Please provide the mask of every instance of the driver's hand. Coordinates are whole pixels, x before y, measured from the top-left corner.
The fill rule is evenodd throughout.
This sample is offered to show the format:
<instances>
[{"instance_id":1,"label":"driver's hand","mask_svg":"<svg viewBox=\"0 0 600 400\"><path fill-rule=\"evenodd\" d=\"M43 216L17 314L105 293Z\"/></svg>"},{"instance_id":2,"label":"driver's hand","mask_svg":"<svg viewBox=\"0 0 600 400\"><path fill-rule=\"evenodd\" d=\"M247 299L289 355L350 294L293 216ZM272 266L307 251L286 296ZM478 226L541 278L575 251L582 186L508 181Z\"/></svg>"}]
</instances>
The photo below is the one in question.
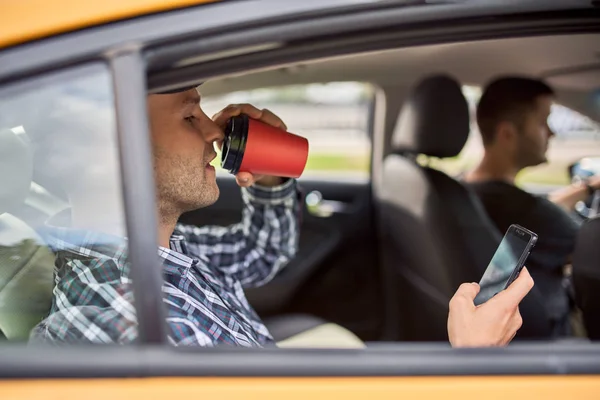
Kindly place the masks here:
<instances>
[{"instance_id":1,"label":"driver's hand","mask_svg":"<svg viewBox=\"0 0 600 400\"><path fill-rule=\"evenodd\" d=\"M596 190L600 190L600 175L593 175L593 176L589 178L588 183L592 188Z\"/></svg>"},{"instance_id":2,"label":"driver's hand","mask_svg":"<svg viewBox=\"0 0 600 400\"><path fill-rule=\"evenodd\" d=\"M233 104L227 106L221 111L213 116L213 120L221 129L225 129L228 120L233 117L243 114L247 115L251 118L287 131L287 127L281 119L273 113L266 109L260 110L249 104ZM241 172L236 175L236 181L239 186L244 187L248 187L256 183L263 186L276 186L283 183L283 179L279 177L260 175L256 175L246 172ZM222 145L219 143L219 147Z\"/></svg>"},{"instance_id":3,"label":"driver's hand","mask_svg":"<svg viewBox=\"0 0 600 400\"><path fill-rule=\"evenodd\" d=\"M513 339L522 324L522 318L519 312L519 304L532 288L534 284L533 280L527 269L523 268L519 276L507 289L502 291L485 303L475 307L474 300L480 289L479 285L475 283L466 283L461 285L449 303L448 332L450 342L453 347L482 347L505 346Z\"/></svg>"}]
</instances>

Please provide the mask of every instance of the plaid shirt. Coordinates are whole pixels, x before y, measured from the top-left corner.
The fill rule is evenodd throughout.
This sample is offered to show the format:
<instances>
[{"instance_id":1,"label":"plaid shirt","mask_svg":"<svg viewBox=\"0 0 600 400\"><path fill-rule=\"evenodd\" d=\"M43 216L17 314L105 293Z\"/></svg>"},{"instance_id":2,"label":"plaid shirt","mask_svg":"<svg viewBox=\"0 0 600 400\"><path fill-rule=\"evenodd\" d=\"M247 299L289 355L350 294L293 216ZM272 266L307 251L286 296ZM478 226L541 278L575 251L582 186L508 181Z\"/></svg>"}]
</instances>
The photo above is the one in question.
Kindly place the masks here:
<instances>
[{"instance_id":1,"label":"plaid shirt","mask_svg":"<svg viewBox=\"0 0 600 400\"><path fill-rule=\"evenodd\" d=\"M192 345L209 346L227 344L250 347L261 346L273 342L271 335L245 297L242 287L257 287L269 282L296 253L298 242L299 208L298 193L294 179L274 188L254 187L242 190L244 205L242 222L228 227L196 227L179 224L170 240L170 249L160 247L158 253L163 265L164 276L163 297L167 309L168 339L173 345ZM50 315L33 330L31 339L54 342L130 343L137 338L137 325L127 252L127 244L125 240L99 233L54 227L48 241L56 254L54 295Z\"/></svg>"}]
</instances>

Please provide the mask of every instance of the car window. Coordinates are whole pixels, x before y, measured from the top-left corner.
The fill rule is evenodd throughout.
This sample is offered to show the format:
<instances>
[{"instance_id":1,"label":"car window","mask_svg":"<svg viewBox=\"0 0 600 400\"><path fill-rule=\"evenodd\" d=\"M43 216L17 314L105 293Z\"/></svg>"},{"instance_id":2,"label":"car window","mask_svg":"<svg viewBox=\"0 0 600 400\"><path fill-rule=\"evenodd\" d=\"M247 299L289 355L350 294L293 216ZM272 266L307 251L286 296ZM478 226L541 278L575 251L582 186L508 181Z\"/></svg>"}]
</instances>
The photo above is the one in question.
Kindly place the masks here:
<instances>
[{"instance_id":1,"label":"car window","mask_svg":"<svg viewBox=\"0 0 600 400\"><path fill-rule=\"evenodd\" d=\"M548 163L526 170L518 179L523 184L561 186L569 183L568 167L582 158L589 156L600 155L600 125L593 120L571 109L560 104L554 104L548 120L548 124L556 136L551 140L547 155Z\"/></svg>"},{"instance_id":2,"label":"car window","mask_svg":"<svg viewBox=\"0 0 600 400\"><path fill-rule=\"evenodd\" d=\"M203 96L201 102L203 109L210 117L229 104L249 103L260 108L267 108L282 118L290 132L306 137L310 144L310 151L305 171L302 178L316 180L327 179L368 180L370 173L371 140L370 135L370 118L374 91L371 85L358 82L329 82L254 89L246 91L238 91L216 96Z\"/></svg>"},{"instance_id":3,"label":"car window","mask_svg":"<svg viewBox=\"0 0 600 400\"><path fill-rule=\"evenodd\" d=\"M571 109L560 104L554 104L548 122L556 136L551 140L547 154L548 162L538 166L525 169L517 177L517 184L530 191L542 193L546 192L569 183L568 166L584 157L600 154L600 124L593 120ZM459 176L463 173L475 167L483 155L483 146L476 122L476 107L481 95L481 88L472 86L463 86L463 93L468 101L471 117L471 131L466 145L457 157L440 160L436 159L430 159L426 161L430 165L454 176Z\"/></svg>"},{"instance_id":4,"label":"car window","mask_svg":"<svg viewBox=\"0 0 600 400\"><path fill-rule=\"evenodd\" d=\"M103 267L117 257L127 259L127 247L121 189L114 103L111 77L106 65L97 63L58 72L0 87L0 335L9 340L27 341L35 326L39 337L72 341L92 336L102 337L104 333L94 325L92 313L109 307L107 295L121 291L121 299L127 297L122 289L128 286L127 270L121 270L121 276L108 276ZM131 317L134 312L132 302L123 302L117 309ZM56 286L59 276L62 283ZM75 305L87 307L75 309Z\"/></svg>"}]
</instances>

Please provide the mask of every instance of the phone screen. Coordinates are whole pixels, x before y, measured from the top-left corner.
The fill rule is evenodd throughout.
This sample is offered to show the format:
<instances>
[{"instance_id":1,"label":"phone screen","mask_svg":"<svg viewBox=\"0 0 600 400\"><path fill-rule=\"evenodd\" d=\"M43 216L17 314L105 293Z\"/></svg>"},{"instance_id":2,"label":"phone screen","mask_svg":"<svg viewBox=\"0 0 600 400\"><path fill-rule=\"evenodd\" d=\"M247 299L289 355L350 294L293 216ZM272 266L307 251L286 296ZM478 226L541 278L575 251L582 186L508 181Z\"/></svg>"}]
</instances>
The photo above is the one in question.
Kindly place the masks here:
<instances>
[{"instance_id":1,"label":"phone screen","mask_svg":"<svg viewBox=\"0 0 600 400\"><path fill-rule=\"evenodd\" d=\"M515 270L522 267L525 260L521 260L522 256L525 252L530 250L535 241L535 235L530 232L519 227L511 226L502 240L484 274L479 283L480 287L480 291L475 300L476 305L483 304L499 292L505 289Z\"/></svg>"}]
</instances>

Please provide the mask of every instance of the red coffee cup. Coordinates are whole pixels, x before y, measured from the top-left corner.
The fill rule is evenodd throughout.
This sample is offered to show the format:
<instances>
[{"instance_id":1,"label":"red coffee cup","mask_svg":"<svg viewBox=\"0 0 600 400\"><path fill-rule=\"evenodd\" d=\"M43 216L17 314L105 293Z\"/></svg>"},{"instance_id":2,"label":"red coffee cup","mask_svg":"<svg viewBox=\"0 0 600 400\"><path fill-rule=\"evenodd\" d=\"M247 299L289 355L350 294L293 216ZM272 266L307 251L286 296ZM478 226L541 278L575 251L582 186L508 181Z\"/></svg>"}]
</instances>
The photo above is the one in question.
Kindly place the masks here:
<instances>
[{"instance_id":1,"label":"red coffee cup","mask_svg":"<svg viewBox=\"0 0 600 400\"><path fill-rule=\"evenodd\" d=\"M239 172L249 172L253 174L293 178L298 178L302 174L307 162L309 146L307 139L250 118L243 114L230 119L225 130L225 137L222 148L221 166L233 175Z\"/></svg>"}]
</instances>

